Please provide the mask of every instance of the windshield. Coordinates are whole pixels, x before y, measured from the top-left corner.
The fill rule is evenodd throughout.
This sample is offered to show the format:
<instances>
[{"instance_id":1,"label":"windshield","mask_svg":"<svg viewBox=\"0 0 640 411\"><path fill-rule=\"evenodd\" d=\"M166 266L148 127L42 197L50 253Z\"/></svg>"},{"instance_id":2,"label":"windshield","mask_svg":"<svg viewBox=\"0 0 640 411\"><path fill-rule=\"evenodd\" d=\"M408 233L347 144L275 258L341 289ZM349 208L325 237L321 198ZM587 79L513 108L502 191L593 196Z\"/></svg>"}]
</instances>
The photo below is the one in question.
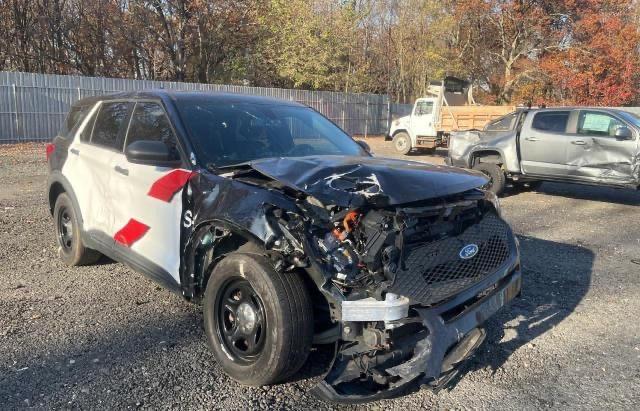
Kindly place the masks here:
<instances>
[{"instance_id":1,"label":"windshield","mask_svg":"<svg viewBox=\"0 0 640 411\"><path fill-rule=\"evenodd\" d=\"M640 117L633 113L624 111L618 111L618 114L625 120L630 123L634 126L640 128Z\"/></svg>"},{"instance_id":2,"label":"windshield","mask_svg":"<svg viewBox=\"0 0 640 411\"><path fill-rule=\"evenodd\" d=\"M336 155L359 156L366 155L361 146L325 117L313 110L306 107L249 103L223 103L201 99L177 101L178 109L190 134L199 157L206 163L219 167L237 164L257 159L275 157L291 157L317 155Z\"/></svg>"}]
</instances>

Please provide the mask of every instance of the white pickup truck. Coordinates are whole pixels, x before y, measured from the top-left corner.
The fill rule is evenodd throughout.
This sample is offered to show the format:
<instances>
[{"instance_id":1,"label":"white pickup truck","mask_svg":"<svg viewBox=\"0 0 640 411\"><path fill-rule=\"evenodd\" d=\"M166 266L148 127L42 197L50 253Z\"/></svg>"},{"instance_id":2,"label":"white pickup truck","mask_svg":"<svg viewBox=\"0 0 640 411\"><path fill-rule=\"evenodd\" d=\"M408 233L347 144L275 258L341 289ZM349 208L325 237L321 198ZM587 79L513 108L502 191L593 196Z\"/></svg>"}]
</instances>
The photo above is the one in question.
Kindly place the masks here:
<instances>
[{"instance_id":1,"label":"white pickup truck","mask_svg":"<svg viewBox=\"0 0 640 411\"><path fill-rule=\"evenodd\" d=\"M428 97L420 98L415 101L411 114L394 120L391 124L388 137L392 139L395 150L402 154L407 154L413 149L425 149L433 151L440 146L447 146L449 133L455 131L482 129L487 122L513 111L516 107L510 106L492 106L476 105L468 82L452 77L448 77L440 82L432 82L428 88Z\"/></svg>"}]
</instances>

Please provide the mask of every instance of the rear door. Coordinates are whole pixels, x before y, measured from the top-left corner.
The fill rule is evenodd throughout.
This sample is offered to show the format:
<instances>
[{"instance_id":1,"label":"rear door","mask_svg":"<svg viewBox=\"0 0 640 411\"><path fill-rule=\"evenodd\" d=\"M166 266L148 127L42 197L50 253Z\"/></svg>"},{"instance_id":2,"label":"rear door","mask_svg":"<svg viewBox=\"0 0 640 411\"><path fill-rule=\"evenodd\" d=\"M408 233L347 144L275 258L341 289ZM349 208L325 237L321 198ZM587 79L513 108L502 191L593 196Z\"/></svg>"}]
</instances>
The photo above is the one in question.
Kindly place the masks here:
<instances>
[{"instance_id":1,"label":"rear door","mask_svg":"<svg viewBox=\"0 0 640 411\"><path fill-rule=\"evenodd\" d=\"M632 161L637 151L637 136L634 131L632 139L622 140L615 138L615 130L620 127L627 127L631 130L635 129L622 119L609 112L593 110L579 110L575 132L570 137L570 142L567 154L568 172L571 177L584 181L617 184L624 184L634 180L633 176Z\"/></svg>"},{"instance_id":2,"label":"rear door","mask_svg":"<svg viewBox=\"0 0 640 411\"><path fill-rule=\"evenodd\" d=\"M172 281L179 284L180 250L180 229L183 207L182 190L191 174L190 170L179 166L172 167L164 165L136 164L128 161L124 153L117 153L112 160L112 167L116 172L110 186L114 199L113 213L118 230L115 235L115 246L147 272L161 282ZM185 166L174 129L160 101L139 101L135 104L125 141L125 152L127 146L137 141L148 140L162 141L168 146L178 164Z\"/></svg>"},{"instance_id":3,"label":"rear door","mask_svg":"<svg viewBox=\"0 0 640 411\"><path fill-rule=\"evenodd\" d=\"M124 134L132 105L126 102L115 102L109 101L97 104L79 129L79 134L69 147L69 154L62 171L71 184L79 204L83 222L83 229L97 241L107 246L112 243L111 239L114 232L114 223L109 190L112 176L111 163L114 157L122 148Z\"/></svg>"},{"instance_id":4,"label":"rear door","mask_svg":"<svg viewBox=\"0 0 640 411\"><path fill-rule=\"evenodd\" d=\"M544 111L532 112L525 121L520 134L520 151L522 171L526 174L531 174L549 176L565 177L567 173L566 157L569 140L567 134L567 128L572 110L550 110Z\"/></svg>"}]
</instances>

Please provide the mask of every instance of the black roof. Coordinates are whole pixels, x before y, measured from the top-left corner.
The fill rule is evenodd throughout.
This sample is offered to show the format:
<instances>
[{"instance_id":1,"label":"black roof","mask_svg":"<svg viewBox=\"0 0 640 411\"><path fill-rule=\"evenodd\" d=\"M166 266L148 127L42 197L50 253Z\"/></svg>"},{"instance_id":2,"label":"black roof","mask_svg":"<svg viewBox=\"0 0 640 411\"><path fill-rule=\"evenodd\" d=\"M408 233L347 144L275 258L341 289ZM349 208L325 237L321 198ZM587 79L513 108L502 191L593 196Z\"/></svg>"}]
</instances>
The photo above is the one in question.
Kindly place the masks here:
<instances>
[{"instance_id":1,"label":"black roof","mask_svg":"<svg viewBox=\"0 0 640 411\"><path fill-rule=\"evenodd\" d=\"M156 89L152 90L128 91L84 98L75 103L75 106L93 104L99 101L120 100L124 99L139 100L149 99L168 100L175 102L186 101L204 101L222 104L245 103L286 106L292 106L307 107L304 105L293 101L269 97L250 95L246 94L202 91L185 91L162 89Z\"/></svg>"}]
</instances>

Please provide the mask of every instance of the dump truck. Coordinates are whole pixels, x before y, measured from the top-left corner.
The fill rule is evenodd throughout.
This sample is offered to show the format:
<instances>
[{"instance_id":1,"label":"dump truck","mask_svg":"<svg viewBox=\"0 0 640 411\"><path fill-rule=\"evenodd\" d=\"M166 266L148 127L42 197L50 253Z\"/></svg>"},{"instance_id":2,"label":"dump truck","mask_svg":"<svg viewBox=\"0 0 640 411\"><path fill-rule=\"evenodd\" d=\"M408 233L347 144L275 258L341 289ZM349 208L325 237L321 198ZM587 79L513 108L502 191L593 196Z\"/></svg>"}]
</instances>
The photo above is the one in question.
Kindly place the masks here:
<instances>
[{"instance_id":1,"label":"dump truck","mask_svg":"<svg viewBox=\"0 0 640 411\"><path fill-rule=\"evenodd\" d=\"M428 96L416 100L413 107L411 114L392 121L387 138L392 139L394 148L398 153L407 154L414 149L426 149L434 152L437 147L447 147L450 132L470 130L480 130L490 121L516 110L514 106L495 106L479 105L474 102L470 82L453 77L446 77L444 80L430 83L427 92Z\"/></svg>"}]
</instances>

